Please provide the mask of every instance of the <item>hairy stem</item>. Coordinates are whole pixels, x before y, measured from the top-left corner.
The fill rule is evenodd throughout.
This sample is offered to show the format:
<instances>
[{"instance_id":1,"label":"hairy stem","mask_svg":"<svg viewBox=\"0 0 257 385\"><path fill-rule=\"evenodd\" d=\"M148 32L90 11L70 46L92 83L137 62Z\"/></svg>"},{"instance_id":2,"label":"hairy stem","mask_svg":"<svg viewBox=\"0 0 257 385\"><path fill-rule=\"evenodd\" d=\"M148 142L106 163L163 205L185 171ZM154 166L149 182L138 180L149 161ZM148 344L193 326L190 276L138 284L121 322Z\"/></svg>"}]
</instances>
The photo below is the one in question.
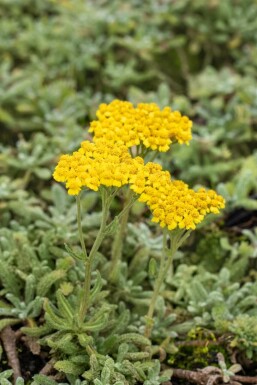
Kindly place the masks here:
<instances>
[{"instance_id":1,"label":"hairy stem","mask_svg":"<svg viewBox=\"0 0 257 385\"><path fill-rule=\"evenodd\" d=\"M135 200L133 191L129 190L127 193L123 209L119 216L117 216L121 218L118 230L115 235L112 249L112 253L110 269L110 274L109 279L113 282L115 282L117 277L120 262L122 254L122 248L127 228L128 219L129 217L130 209Z\"/></svg>"},{"instance_id":2,"label":"hairy stem","mask_svg":"<svg viewBox=\"0 0 257 385\"><path fill-rule=\"evenodd\" d=\"M153 321L153 316L156 304L157 299L160 292L161 286L164 281L166 275L169 270L173 260L174 255L180 245L179 239L180 237L180 233L170 233L171 245L169 249L167 247L167 237L168 235L167 230L164 230L163 235L163 244L161 260L159 268L158 276L155 282L154 289L151 299L146 318L145 337L149 338L151 334L154 322Z\"/></svg>"},{"instance_id":3,"label":"hairy stem","mask_svg":"<svg viewBox=\"0 0 257 385\"><path fill-rule=\"evenodd\" d=\"M76 197L77 211L77 219L79 235L81 245L85 258L87 258L87 253L85 244L83 234L82 228L81 213L81 209L80 194Z\"/></svg>"},{"instance_id":4,"label":"hairy stem","mask_svg":"<svg viewBox=\"0 0 257 385\"><path fill-rule=\"evenodd\" d=\"M83 323L89 304L90 297L91 277L93 262L95 258L97 252L105 236L105 232L107 225L106 225L108 217L109 209L112 198L112 196L108 196L107 190L102 190L102 218L100 228L94 243L88 257L85 262L85 278L83 288L82 295L79 308L78 320L80 325Z\"/></svg>"}]
</instances>

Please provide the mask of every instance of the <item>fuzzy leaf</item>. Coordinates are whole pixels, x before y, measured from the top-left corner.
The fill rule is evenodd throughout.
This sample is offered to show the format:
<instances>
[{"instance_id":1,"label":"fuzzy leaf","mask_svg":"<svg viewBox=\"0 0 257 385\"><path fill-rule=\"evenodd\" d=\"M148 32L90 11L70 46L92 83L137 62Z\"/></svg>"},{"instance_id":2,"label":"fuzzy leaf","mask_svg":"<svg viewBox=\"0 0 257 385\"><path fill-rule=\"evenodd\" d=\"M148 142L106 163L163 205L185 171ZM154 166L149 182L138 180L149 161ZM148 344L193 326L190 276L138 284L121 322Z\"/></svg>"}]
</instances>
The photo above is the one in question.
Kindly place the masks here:
<instances>
[{"instance_id":1,"label":"fuzzy leaf","mask_svg":"<svg viewBox=\"0 0 257 385\"><path fill-rule=\"evenodd\" d=\"M20 319L10 318L6 318L1 320L0 321L0 331L4 329L4 328L8 326L17 324L18 323L22 321Z\"/></svg>"},{"instance_id":2,"label":"fuzzy leaf","mask_svg":"<svg viewBox=\"0 0 257 385\"><path fill-rule=\"evenodd\" d=\"M242 366L239 364L233 364L233 365L229 367L229 371L230 371L234 374L240 372L242 370Z\"/></svg>"},{"instance_id":3,"label":"fuzzy leaf","mask_svg":"<svg viewBox=\"0 0 257 385\"><path fill-rule=\"evenodd\" d=\"M10 378L13 374L13 370L9 369L11 370L6 370L0 373L0 379L6 379Z\"/></svg>"},{"instance_id":4,"label":"fuzzy leaf","mask_svg":"<svg viewBox=\"0 0 257 385\"><path fill-rule=\"evenodd\" d=\"M58 361L54 364L54 368L59 371L63 372L66 374L71 374L75 376L76 376L80 375L83 371L80 366L77 365L68 360L60 360L62 361Z\"/></svg>"},{"instance_id":5,"label":"fuzzy leaf","mask_svg":"<svg viewBox=\"0 0 257 385\"><path fill-rule=\"evenodd\" d=\"M103 370L102 368L101 377L101 381L105 384L107 385L108 383L109 385L111 373L110 369L106 366L104 366Z\"/></svg>"},{"instance_id":6,"label":"fuzzy leaf","mask_svg":"<svg viewBox=\"0 0 257 385\"><path fill-rule=\"evenodd\" d=\"M26 279L25 290L25 303L28 304L33 300L35 292L35 282L36 280L34 275L30 274L31 275L28 275Z\"/></svg>"},{"instance_id":7,"label":"fuzzy leaf","mask_svg":"<svg viewBox=\"0 0 257 385\"><path fill-rule=\"evenodd\" d=\"M75 259L85 261L86 257L83 252L77 252L72 249L69 245L65 243L64 245L66 250L69 254L71 256Z\"/></svg>"},{"instance_id":8,"label":"fuzzy leaf","mask_svg":"<svg viewBox=\"0 0 257 385\"><path fill-rule=\"evenodd\" d=\"M208 297L208 293L205 289L201 282L194 280L190 286L190 295L194 302L199 303L201 303L205 301Z\"/></svg>"},{"instance_id":9,"label":"fuzzy leaf","mask_svg":"<svg viewBox=\"0 0 257 385\"><path fill-rule=\"evenodd\" d=\"M63 353L67 354L71 356L77 353L78 349L78 348L77 344L72 341L73 337L73 334L71 333L65 333L63 336L55 340L56 341L49 339L47 341L48 345L56 351L57 350L61 351Z\"/></svg>"},{"instance_id":10,"label":"fuzzy leaf","mask_svg":"<svg viewBox=\"0 0 257 385\"><path fill-rule=\"evenodd\" d=\"M51 190L52 192L52 196L53 202L55 206L60 214L64 213L67 205L67 195L65 190L60 184L56 183L55 183L52 188Z\"/></svg>"},{"instance_id":11,"label":"fuzzy leaf","mask_svg":"<svg viewBox=\"0 0 257 385\"><path fill-rule=\"evenodd\" d=\"M88 322L83 325L82 328L85 331L98 331L106 327L108 323L108 318L106 314L103 314L97 319L93 322Z\"/></svg>"},{"instance_id":12,"label":"fuzzy leaf","mask_svg":"<svg viewBox=\"0 0 257 385\"><path fill-rule=\"evenodd\" d=\"M41 312L43 304L43 298L37 297L32 301L31 301L27 307L27 316L31 318L35 318L39 316Z\"/></svg>"},{"instance_id":13,"label":"fuzzy leaf","mask_svg":"<svg viewBox=\"0 0 257 385\"><path fill-rule=\"evenodd\" d=\"M72 321L74 317L75 311L72 307L67 299L63 294L60 289L58 289L56 294L58 309L59 310L61 315L66 319Z\"/></svg>"},{"instance_id":14,"label":"fuzzy leaf","mask_svg":"<svg viewBox=\"0 0 257 385\"><path fill-rule=\"evenodd\" d=\"M20 288L20 283L15 274L14 275L14 270L3 261L1 261L0 278L4 287L11 293L17 296L19 296Z\"/></svg>"},{"instance_id":15,"label":"fuzzy leaf","mask_svg":"<svg viewBox=\"0 0 257 385\"><path fill-rule=\"evenodd\" d=\"M24 385L25 383L23 378L19 377L16 379L15 385Z\"/></svg>"},{"instance_id":16,"label":"fuzzy leaf","mask_svg":"<svg viewBox=\"0 0 257 385\"><path fill-rule=\"evenodd\" d=\"M130 318L130 311L127 309L125 309L120 315L117 320L116 325L112 333L113 335L118 334L119 334L123 333L126 329L127 325L129 324Z\"/></svg>"},{"instance_id":17,"label":"fuzzy leaf","mask_svg":"<svg viewBox=\"0 0 257 385\"><path fill-rule=\"evenodd\" d=\"M44 375L40 374L36 374L35 376L34 374L33 380L34 380L31 385L58 385L58 383L52 379Z\"/></svg>"},{"instance_id":18,"label":"fuzzy leaf","mask_svg":"<svg viewBox=\"0 0 257 385\"><path fill-rule=\"evenodd\" d=\"M144 360L148 358L150 358L150 353L148 352L129 352L124 355L124 358L129 360L130 361L137 361Z\"/></svg>"},{"instance_id":19,"label":"fuzzy leaf","mask_svg":"<svg viewBox=\"0 0 257 385\"><path fill-rule=\"evenodd\" d=\"M116 345L118 340L118 336L116 335L111 335L106 338L105 339L102 346L103 352L106 352L106 354L112 351L113 346L115 346Z\"/></svg>"},{"instance_id":20,"label":"fuzzy leaf","mask_svg":"<svg viewBox=\"0 0 257 385\"><path fill-rule=\"evenodd\" d=\"M94 285L91 290L90 293L90 302L91 304L94 303L94 300L97 294L100 292L103 285L103 280L101 276L99 271L97 271L97 274L96 279Z\"/></svg>"},{"instance_id":21,"label":"fuzzy leaf","mask_svg":"<svg viewBox=\"0 0 257 385\"><path fill-rule=\"evenodd\" d=\"M151 258L150 262L149 263L148 273L150 278L153 279L156 277L157 271L157 265L156 260L155 258Z\"/></svg>"},{"instance_id":22,"label":"fuzzy leaf","mask_svg":"<svg viewBox=\"0 0 257 385\"><path fill-rule=\"evenodd\" d=\"M67 330L71 327L70 326L64 319L60 317L56 314L54 309L47 299L44 305L45 312L45 318L48 324L53 328L57 330Z\"/></svg>"},{"instance_id":23,"label":"fuzzy leaf","mask_svg":"<svg viewBox=\"0 0 257 385\"><path fill-rule=\"evenodd\" d=\"M22 327L21 330L24 333L32 337L40 337L44 335L48 334L53 330L49 325L45 324L44 325L37 327Z\"/></svg>"},{"instance_id":24,"label":"fuzzy leaf","mask_svg":"<svg viewBox=\"0 0 257 385\"><path fill-rule=\"evenodd\" d=\"M38 167L33 169L34 174L40 179L47 180L51 178L51 171L49 169L41 167Z\"/></svg>"},{"instance_id":25,"label":"fuzzy leaf","mask_svg":"<svg viewBox=\"0 0 257 385\"><path fill-rule=\"evenodd\" d=\"M86 347L93 344L93 339L92 337L85 334L85 333L81 333L77 335L79 342L82 347Z\"/></svg>"},{"instance_id":26,"label":"fuzzy leaf","mask_svg":"<svg viewBox=\"0 0 257 385\"><path fill-rule=\"evenodd\" d=\"M65 277L66 273L66 271L64 270L54 270L56 271L52 271L49 273L44 275L40 280L37 286L37 295L41 297L44 297L50 289L52 285L53 285L59 280Z\"/></svg>"},{"instance_id":27,"label":"fuzzy leaf","mask_svg":"<svg viewBox=\"0 0 257 385\"><path fill-rule=\"evenodd\" d=\"M128 343L132 343L136 345L137 346L151 346L151 343L149 339L139 334L135 333L129 333L119 336L119 337L117 342L120 344L124 342Z\"/></svg>"}]
</instances>

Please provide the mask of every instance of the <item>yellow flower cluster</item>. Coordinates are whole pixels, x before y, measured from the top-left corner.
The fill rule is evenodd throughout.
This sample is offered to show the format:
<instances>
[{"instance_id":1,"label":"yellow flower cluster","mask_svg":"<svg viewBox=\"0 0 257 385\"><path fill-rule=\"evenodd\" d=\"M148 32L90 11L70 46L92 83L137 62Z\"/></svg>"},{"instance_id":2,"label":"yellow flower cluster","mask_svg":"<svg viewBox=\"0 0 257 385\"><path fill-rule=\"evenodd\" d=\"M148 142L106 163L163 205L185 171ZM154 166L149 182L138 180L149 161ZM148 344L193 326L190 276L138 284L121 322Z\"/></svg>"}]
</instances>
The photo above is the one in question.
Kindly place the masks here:
<instances>
[{"instance_id":1,"label":"yellow flower cluster","mask_svg":"<svg viewBox=\"0 0 257 385\"><path fill-rule=\"evenodd\" d=\"M138 157L136 158L132 158L129 153L126 146L122 145L114 147L108 142L101 140L97 144L86 141L82 142L80 148L71 155L62 155L55 169L53 176L56 181L61 182L66 182L66 187L70 195L77 195L81 190L84 187L97 191L100 185L120 187L128 183L132 175L136 174L139 167L141 168L143 164L143 159Z\"/></svg>"},{"instance_id":2,"label":"yellow flower cluster","mask_svg":"<svg viewBox=\"0 0 257 385\"><path fill-rule=\"evenodd\" d=\"M97 191L101 185L108 187L120 187L129 183L131 189L139 196L139 201L144 202L148 205L153 215L152 221L159 223L161 227L167 227L170 231L176 228L185 229L195 229L197 224L201 222L207 213L219 213L220 209L224 208L224 199L212 190L208 191L202 188L197 191L191 190L185 182L172 180L169 172L163 170L159 164L150 162L145 165L142 157L132 158L127 147L141 144L153 150L167 151L172 142L187 143L191 138L191 130L192 122L186 117L181 116L180 112L173 112L168 106L162 110L154 103L147 104L141 103L136 108L129 102L115 100L109 104L101 104L97 112L98 120L91 122L90 131L94 133L94 142L85 141L81 143L81 147L71 155L62 155L55 169L53 176L56 181L65 182L69 195L77 195L84 187Z\"/></svg>"},{"instance_id":3,"label":"yellow flower cluster","mask_svg":"<svg viewBox=\"0 0 257 385\"><path fill-rule=\"evenodd\" d=\"M101 104L96 114L98 120L91 122L89 132L94 132L94 141L96 142L100 139L104 138L112 143L123 144L129 147L142 143L147 148L163 152L167 152L172 142L187 143L192 139L191 131L192 123L187 116L183 116L177 111L172 111L169 107L165 107L162 111L155 103L139 103L136 108L130 102L126 101L115 100L108 104Z\"/></svg>"},{"instance_id":4,"label":"yellow flower cluster","mask_svg":"<svg viewBox=\"0 0 257 385\"><path fill-rule=\"evenodd\" d=\"M140 195L139 201L144 202L148 205L153 214L152 222L160 223L160 227L166 227L170 230L177 228L190 230L195 229L197 224L201 222L206 214L211 213L218 213L225 206L224 199L212 190L206 190L202 188L196 192L188 187L188 185L181 181L172 181L169 172L163 171L160 165L150 162L142 167L137 175L131 178L131 189Z\"/></svg>"}]
</instances>

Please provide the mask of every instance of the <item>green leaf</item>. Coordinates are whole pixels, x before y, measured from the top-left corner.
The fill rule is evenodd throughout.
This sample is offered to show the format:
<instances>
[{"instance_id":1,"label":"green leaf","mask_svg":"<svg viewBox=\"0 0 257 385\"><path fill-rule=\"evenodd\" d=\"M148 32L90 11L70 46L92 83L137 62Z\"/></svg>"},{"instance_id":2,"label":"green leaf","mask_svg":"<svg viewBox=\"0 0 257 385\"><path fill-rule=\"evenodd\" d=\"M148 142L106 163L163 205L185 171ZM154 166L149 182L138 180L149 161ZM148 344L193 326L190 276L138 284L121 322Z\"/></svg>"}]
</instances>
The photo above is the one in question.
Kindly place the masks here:
<instances>
[{"instance_id":1,"label":"green leaf","mask_svg":"<svg viewBox=\"0 0 257 385\"><path fill-rule=\"evenodd\" d=\"M46 180L50 179L51 177L51 171L49 169L45 168L41 168L37 167L39 168L34 168L33 171L36 176L41 179Z\"/></svg>"},{"instance_id":2,"label":"green leaf","mask_svg":"<svg viewBox=\"0 0 257 385\"><path fill-rule=\"evenodd\" d=\"M63 372L66 374L71 374L75 376L76 376L80 375L83 371L80 366L77 365L68 360L59 360L61 361L57 361L54 365L54 368L59 371Z\"/></svg>"},{"instance_id":3,"label":"green leaf","mask_svg":"<svg viewBox=\"0 0 257 385\"><path fill-rule=\"evenodd\" d=\"M21 330L24 333L32 337L40 337L44 335L49 334L53 329L49 325L45 324L44 325L37 327L22 327Z\"/></svg>"},{"instance_id":4,"label":"green leaf","mask_svg":"<svg viewBox=\"0 0 257 385\"><path fill-rule=\"evenodd\" d=\"M108 324L108 317L105 313L98 318L98 319L93 322L88 322L84 324L83 323L82 329L87 332L88 331L98 331L104 329Z\"/></svg>"},{"instance_id":5,"label":"green leaf","mask_svg":"<svg viewBox=\"0 0 257 385\"><path fill-rule=\"evenodd\" d=\"M43 304L43 298L37 296L36 298L27 305L27 316L31 318L35 318L39 316L41 312Z\"/></svg>"},{"instance_id":6,"label":"green leaf","mask_svg":"<svg viewBox=\"0 0 257 385\"><path fill-rule=\"evenodd\" d=\"M64 213L67 206L68 201L67 196L66 190L59 184L55 183L52 188L51 190L52 192L52 197L54 205L57 209L60 214L62 214Z\"/></svg>"},{"instance_id":7,"label":"green leaf","mask_svg":"<svg viewBox=\"0 0 257 385\"><path fill-rule=\"evenodd\" d=\"M103 284L103 280L101 276L99 271L97 271L97 274L94 285L91 290L90 293L90 302L91 304L94 303L94 300L97 294L101 291Z\"/></svg>"},{"instance_id":8,"label":"green leaf","mask_svg":"<svg viewBox=\"0 0 257 385\"><path fill-rule=\"evenodd\" d=\"M229 367L229 371L233 372L233 374L234 374L241 371L242 370L242 366L239 364L233 364L233 365Z\"/></svg>"},{"instance_id":9,"label":"green leaf","mask_svg":"<svg viewBox=\"0 0 257 385\"><path fill-rule=\"evenodd\" d=\"M11 293L17 296L19 296L20 288L20 283L16 276L14 272L14 268L11 268L11 266L9 266L3 261L1 261L0 278L4 287Z\"/></svg>"},{"instance_id":10,"label":"green leaf","mask_svg":"<svg viewBox=\"0 0 257 385\"><path fill-rule=\"evenodd\" d=\"M86 257L84 253L80 251L78 252L74 251L69 245L65 243L64 245L66 250L69 254L71 256L75 259L85 261L86 259Z\"/></svg>"},{"instance_id":11,"label":"green leaf","mask_svg":"<svg viewBox=\"0 0 257 385\"><path fill-rule=\"evenodd\" d=\"M147 338L139 334L135 333L127 333L120 336L117 342L120 344L124 342L136 344L134 345L139 346L143 346L141 347L147 346L151 346L151 341Z\"/></svg>"},{"instance_id":12,"label":"green leaf","mask_svg":"<svg viewBox=\"0 0 257 385\"><path fill-rule=\"evenodd\" d=\"M13 370L9 369L11 370L6 370L0 373L0 379L6 379L10 378L13 374Z\"/></svg>"},{"instance_id":13,"label":"green leaf","mask_svg":"<svg viewBox=\"0 0 257 385\"><path fill-rule=\"evenodd\" d=\"M46 300L44 306L45 312L45 318L50 327L51 327L57 330L69 330L70 326L70 324L66 322L63 318L59 317L55 312L55 310L49 302L50 301Z\"/></svg>"},{"instance_id":14,"label":"green leaf","mask_svg":"<svg viewBox=\"0 0 257 385\"><path fill-rule=\"evenodd\" d=\"M25 286L25 303L28 304L33 300L35 292L35 284L36 280L34 275L32 274L31 274L27 276Z\"/></svg>"},{"instance_id":15,"label":"green leaf","mask_svg":"<svg viewBox=\"0 0 257 385\"><path fill-rule=\"evenodd\" d=\"M149 264L148 272L149 274L149 278L154 279L156 277L157 273L157 265L156 260L155 258L151 258Z\"/></svg>"},{"instance_id":16,"label":"green leaf","mask_svg":"<svg viewBox=\"0 0 257 385\"><path fill-rule=\"evenodd\" d=\"M66 319L70 321L72 321L74 317L75 311L72 307L69 302L65 297L60 289L58 289L56 294L58 309L59 310L61 315Z\"/></svg>"},{"instance_id":17,"label":"green leaf","mask_svg":"<svg viewBox=\"0 0 257 385\"><path fill-rule=\"evenodd\" d=\"M37 295L41 297L44 297L50 289L52 285L53 285L61 279L65 277L66 275L66 271L64 270L56 270L44 275L39 281L38 285L37 286Z\"/></svg>"},{"instance_id":18,"label":"green leaf","mask_svg":"<svg viewBox=\"0 0 257 385\"><path fill-rule=\"evenodd\" d=\"M25 383L23 378L19 377L16 379L15 385L24 385Z\"/></svg>"},{"instance_id":19,"label":"green leaf","mask_svg":"<svg viewBox=\"0 0 257 385\"><path fill-rule=\"evenodd\" d=\"M194 280L191 285L190 288L190 292L191 298L195 301L193 302L199 303L204 302L208 297L208 293L205 289L201 282Z\"/></svg>"},{"instance_id":20,"label":"green leaf","mask_svg":"<svg viewBox=\"0 0 257 385\"><path fill-rule=\"evenodd\" d=\"M31 385L58 385L58 383L52 379L44 375L40 374L37 374L33 376L33 380L34 380Z\"/></svg>"}]
</instances>

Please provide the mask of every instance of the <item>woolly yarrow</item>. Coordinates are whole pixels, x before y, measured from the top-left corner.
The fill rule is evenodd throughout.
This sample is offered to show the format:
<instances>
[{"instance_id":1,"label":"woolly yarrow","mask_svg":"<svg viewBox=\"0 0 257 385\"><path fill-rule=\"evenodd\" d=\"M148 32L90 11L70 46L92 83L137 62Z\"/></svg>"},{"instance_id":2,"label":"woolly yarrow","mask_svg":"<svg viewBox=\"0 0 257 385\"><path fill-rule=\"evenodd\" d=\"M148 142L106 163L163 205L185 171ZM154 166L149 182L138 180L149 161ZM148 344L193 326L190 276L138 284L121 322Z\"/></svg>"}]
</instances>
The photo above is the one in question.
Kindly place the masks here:
<instances>
[{"instance_id":1,"label":"woolly yarrow","mask_svg":"<svg viewBox=\"0 0 257 385\"><path fill-rule=\"evenodd\" d=\"M121 250L129 209L136 198L148 206L152 214L152 222L159 223L163 231L163 252L153 293L146 318L145 336L149 338L153 325L153 315L157 298L163 281L171 264L175 252L206 215L210 213L218 214L225 205L224 199L213 190L206 190L202 187L196 191L191 189L182 181L172 179L170 173L162 169L162 165L152 162L147 162L147 156L150 150L164 152L169 150L171 144L175 142L188 144L191 139L191 129L192 123L189 118L167 107L162 110L154 103L141 103L134 107L131 102L115 100L109 104L101 104L96 114L98 119L91 123L89 131L93 133L93 142L83 141L79 149L71 154L62 155L53 174L54 179L59 182L65 182L68 194L77 196L77 202L78 224L82 249L85 256L86 275L79 310L79 322L83 322L90 302L90 290L91 274L94 258L105 236L110 233L114 221L107 226L109 208L113 198L120 188L126 185L129 186L129 193L122 211L117 217L121 224L115 235L110 273L110 281L117 275L118 268L122 255ZM84 189L90 189L101 193L103 209L101 226L93 247L88 256L84 241L81 224L80 193ZM171 240L168 247L168 236Z\"/></svg>"}]
</instances>

